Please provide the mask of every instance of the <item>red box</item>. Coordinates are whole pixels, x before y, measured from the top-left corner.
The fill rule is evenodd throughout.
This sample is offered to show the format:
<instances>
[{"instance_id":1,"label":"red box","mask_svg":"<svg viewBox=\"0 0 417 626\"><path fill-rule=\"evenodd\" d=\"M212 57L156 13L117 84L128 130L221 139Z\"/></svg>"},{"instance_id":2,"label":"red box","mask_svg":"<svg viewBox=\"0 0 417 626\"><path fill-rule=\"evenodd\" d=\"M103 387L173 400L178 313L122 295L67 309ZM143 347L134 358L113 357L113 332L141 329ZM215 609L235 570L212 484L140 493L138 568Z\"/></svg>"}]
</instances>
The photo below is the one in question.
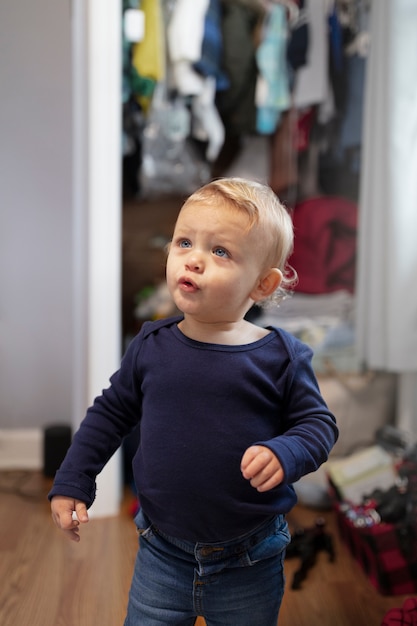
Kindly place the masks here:
<instances>
[{"instance_id":1,"label":"red box","mask_svg":"<svg viewBox=\"0 0 417 626\"><path fill-rule=\"evenodd\" d=\"M417 532L412 539L408 535L409 548L406 552L402 546L400 533L407 531L400 525L381 523L366 527L357 527L343 512L339 502L335 506L339 529L343 540L348 546L355 559L369 578L373 586L384 595L402 595L413 594L417 592Z\"/></svg>"}]
</instances>

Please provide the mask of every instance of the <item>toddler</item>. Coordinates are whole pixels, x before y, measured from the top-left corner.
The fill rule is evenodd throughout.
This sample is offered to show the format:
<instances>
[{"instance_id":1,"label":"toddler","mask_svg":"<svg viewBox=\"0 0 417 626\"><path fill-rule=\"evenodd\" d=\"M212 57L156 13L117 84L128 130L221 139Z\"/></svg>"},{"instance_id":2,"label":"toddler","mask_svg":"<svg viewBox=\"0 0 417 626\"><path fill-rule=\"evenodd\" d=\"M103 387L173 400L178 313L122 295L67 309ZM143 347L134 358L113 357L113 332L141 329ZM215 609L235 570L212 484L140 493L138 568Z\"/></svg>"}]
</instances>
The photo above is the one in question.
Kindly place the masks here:
<instances>
[{"instance_id":1,"label":"toddler","mask_svg":"<svg viewBox=\"0 0 417 626\"><path fill-rule=\"evenodd\" d=\"M311 364L312 350L286 331L273 327L263 328L244 319L247 312L256 303L266 302L292 287L296 273L286 264L293 247L292 219L268 185L238 178L213 180L191 195L181 208L168 251L166 274L169 292L182 315L144 324L126 351L118 371L110 379L110 385L91 405L56 476L50 494L53 520L72 540L79 541L80 524L88 522L88 509L94 501L96 476L135 426L140 424L140 442L132 463L140 507L136 520L140 542L130 591L125 626L191 625L202 615L208 626L276 626L284 588L283 560L290 537L285 516L297 501L292 483L316 469L325 461L338 436L335 420L322 397Z\"/></svg>"}]
</instances>

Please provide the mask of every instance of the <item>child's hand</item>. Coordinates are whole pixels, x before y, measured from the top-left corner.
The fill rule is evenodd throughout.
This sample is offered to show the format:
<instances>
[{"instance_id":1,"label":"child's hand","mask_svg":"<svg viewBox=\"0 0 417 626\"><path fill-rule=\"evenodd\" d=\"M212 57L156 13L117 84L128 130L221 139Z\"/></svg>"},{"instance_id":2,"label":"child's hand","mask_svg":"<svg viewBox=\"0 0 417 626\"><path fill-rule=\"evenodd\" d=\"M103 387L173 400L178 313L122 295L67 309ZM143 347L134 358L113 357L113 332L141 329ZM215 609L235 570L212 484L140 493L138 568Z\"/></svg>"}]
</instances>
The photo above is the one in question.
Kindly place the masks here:
<instances>
[{"instance_id":1,"label":"child's hand","mask_svg":"<svg viewBox=\"0 0 417 626\"><path fill-rule=\"evenodd\" d=\"M52 518L57 527L64 531L64 532L70 540L78 542L80 541L79 530L79 523L88 523L89 519L86 504L79 500L62 496L54 496L51 501ZM76 519L73 518L73 511L76 515Z\"/></svg>"},{"instance_id":2,"label":"child's hand","mask_svg":"<svg viewBox=\"0 0 417 626\"><path fill-rule=\"evenodd\" d=\"M241 470L245 479L250 480L250 484L260 492L267 491L277 486L283 481L284 475L282 468L278 459L268 447L256 445L248 448L243 455L241 463Z\"/></svg>"}]
</instances>

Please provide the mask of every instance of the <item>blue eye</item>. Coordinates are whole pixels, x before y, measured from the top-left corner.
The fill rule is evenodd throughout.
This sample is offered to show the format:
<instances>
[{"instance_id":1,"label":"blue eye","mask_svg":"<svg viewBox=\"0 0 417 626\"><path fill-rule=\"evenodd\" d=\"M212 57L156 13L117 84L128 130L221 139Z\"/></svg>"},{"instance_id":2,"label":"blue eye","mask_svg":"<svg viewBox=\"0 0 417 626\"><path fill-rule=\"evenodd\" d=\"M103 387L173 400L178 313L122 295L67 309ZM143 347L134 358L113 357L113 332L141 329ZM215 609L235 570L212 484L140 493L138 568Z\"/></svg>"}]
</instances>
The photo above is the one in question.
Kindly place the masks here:
<instances>
[{"instance_id":1,"label":"blue eye","mask_svg":"<svg viewBox=\"0 0 417 626\"><path fill-rule=\"evenodd\" d=\"M228 258L229 256L228 252L223 248L215 248L213 251L215 255L224 258Z\"/></svg>"},{"instance_id":2,"label":"blue eye","mask_svg":"<svg viewBox=\"0 0 417 626\"><path fill-rule=\"evenodd\" d=\"M187 248L191 247L191 242L188 240L181 240L179 243L179 247L182 248Z\"/></svg>"}]
</instances>

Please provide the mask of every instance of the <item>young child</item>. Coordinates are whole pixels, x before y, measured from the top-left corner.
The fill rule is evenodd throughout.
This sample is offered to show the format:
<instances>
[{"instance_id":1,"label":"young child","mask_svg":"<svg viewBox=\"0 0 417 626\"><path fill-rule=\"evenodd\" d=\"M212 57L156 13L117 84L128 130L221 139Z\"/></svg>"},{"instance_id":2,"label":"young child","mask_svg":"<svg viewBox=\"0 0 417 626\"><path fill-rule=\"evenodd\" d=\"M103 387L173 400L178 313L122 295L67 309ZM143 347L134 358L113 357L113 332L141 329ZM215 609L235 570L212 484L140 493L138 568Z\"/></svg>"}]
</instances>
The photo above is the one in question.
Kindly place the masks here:
<instances>
[{"instance_id":1,"label":"young child","mask_svg":"<svg viewBox=\"0 0 417 626\"><path fill-rule=\"evenodd\" d=\"M90 406L49 492L54 522L74 541L79 541L79 525L88 521L87 509L95 498L95 478L129 432L140 422L140 442L132 465L141 508L136 518L140 543L130 593L125 626L192 625L200 614L209 626L276 626L284 585L283 561L289 536L285 515L297 502L292 483L320 466L326 459L338 436L335 420L321 396L311 364L312 350L284 330L256 326L243 318L253 304L263 302L291 284L295 274L286 264L293 247L292 219L268 186L247 180L228 178L212 181L188 197L179 214L167 258L167 285L182 316L145 323L126 351L119 370L110 378L110 385Z\"/></svg>"}]
</instances>

